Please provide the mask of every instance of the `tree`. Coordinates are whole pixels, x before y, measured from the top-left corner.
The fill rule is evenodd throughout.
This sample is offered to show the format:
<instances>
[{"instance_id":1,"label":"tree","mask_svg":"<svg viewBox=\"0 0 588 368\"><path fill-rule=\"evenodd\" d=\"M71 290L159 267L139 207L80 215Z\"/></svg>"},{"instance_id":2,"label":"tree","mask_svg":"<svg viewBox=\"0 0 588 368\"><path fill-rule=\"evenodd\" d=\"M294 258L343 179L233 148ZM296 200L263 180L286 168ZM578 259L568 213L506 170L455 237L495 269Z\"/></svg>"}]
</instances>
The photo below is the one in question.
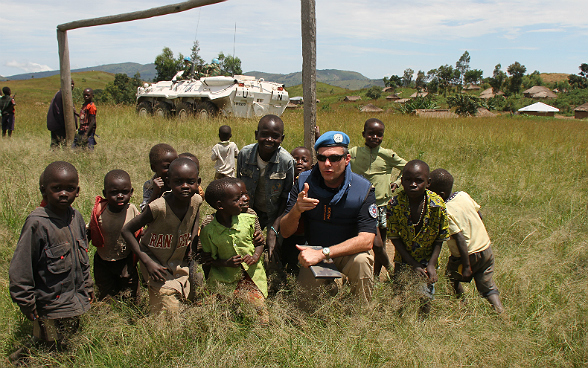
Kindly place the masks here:
<instances>
[{"instance_id":1,"label":"tree","mask_svg":"<svg viewBox=\"0 0 588 368\"><path fill-rule=\"evenodd\" d=\"M117 104L135 104L137 88L143 84L143 83L140 77L140 73L137 72L132 79L123 73L116 74L114 81L107 84L102 94L101 99L102 102L109 102Z\"/></svg>"},{"instance_id":2,"label":"tree","mask_svg":"<svg viewBox=\"0 0 588 368\"><path fill-rule=\"evenodd\" d=\"M195 66L195 70L204 65L204 61L201 56L200 58L199 51L200 53L199 41L195 40L191 49L190 59Z\"/></svg>"},{"instance_id":3,"label":"tree","mask_svg":"<svg viewBox=\"0 0 588 368\"><path fill-rule=\"evenodd\" d=\"M366 97L376 100L381 97L382 93L382 88L378 86L371 86L366 93Z\"/></svg>"},{"instance_id":4,"label":"tree","mask_svg":"<svg viewBox=\"0 0 588 368\"><path fill-rule=\"evenodd\" d=\"M173 51L168 47L164 47L161 54L157 55L154 62L156 71L156 76L154 80L155 82L165 80L171 80L175 75L181 68L183 60L182 54L180 52L178 59L174 59Z\"/></svg>"},{"instance_id":5,"label":"tree","mask_svg":"<svg viewBox=\"0 0 588 368\"><path fill-rule=\"evenodd\" d=\"M402 85L405 87L410 87L414 73L414 70L408 68L404 70L404 73L402 79Z\"/></svg>"},{"instance_id":6,"label":"tree","mask_svg":"<svg viewBox=\"0 0 588 368\"><path fill-rule=\"evenodd\" d=\"M544 84L539 71L536 70L532 73L524 76L522 82L522 86L525 88L530 88L534 86L540 86L544 85Z\"/></svg>"},{"instance_id":7,"label":"tree","mask_svg":"<svg viewBox=\"0 0 588 368\"><path fill-rule=\"evenodd\" d=\"M466 72L468 72L470 68L469 66L470 60L470 55L468 51L465 51L463 54L456 63L456 68L459 72L459 77L458 81L459 85L463 85Z\"/></svg>"},{"instance_id":8,"label":"tree","mask_svg":"<svg viewBox=\"0 0 588 368\"><path fill-rule=\"evenodd\" d=\"M237 57L226 55L221 51L217 58L220 63L221 74L229 76L238 75L242 74L241 64L241 60Z\"/></svg>"},{"instance_id":9,"label":"tree","mask_svg":"<svg viewBox=\"0 0 588 368\"><path fill-rule=\"evenodd\" d=\"M447 91L451 89L451 86L459 81L459 70L455 69L450 65L446 64L447 65L441 66L437 69L436 77L438 78L439 86L439 90L440 88L443 92L444 97L447 95Z\"/></svg>"},{"instance_id":10,"label":"tree","mask_svg":"<svg viewBox=\"0 0 588 368\"><path fill-rule=\"evenodd\" d=\"M480 83L483 79L483 71L479 69L473 69L465 72L465 75L463 75L464 83L468 84L468 83L472 84L476 84Z\"/></svg>"},{"instance_id":11,"label":"tree","mask_svg":"<svg viewBox=\"0 0 588 368\"><path fill-rule=\"evenodd\" d=\"M523 77L526 71L526 67L518 62L514 62L516 63L511 64L507 69L508 74L512 77L510 77L509 89L512 93L516 94L520 92L521 85L522 83Z\"/></svg>"},{"instance_id":12,"label":"tree","mask_svg":"<svg viewBox=\"0 0 588 368\"><path fill-rule=\"evenodd\" d=\"M501 69L501 64L497 64L493 72L493 77L489 79L489 83L493 90L494 95L495 94L499 92L505 82L507 76L506 75Z\"/></svg>"},{"instance_id":13,"label":"tree","mask_svg":"<svg viewBox=\"0 0 588 368\"><path fill-rule=\"evenodd\" d=\"M583 89L588 88L588 64L586 63L582 63L579 67L580 71L579 75L576 75L572 74L568 76L568 80L570 85L572 88L576 88Z\"/></svg>"},{"instance_id":14,"label":"tree","mask_svg":"<svg viewBox=\"0 0 588 368\"><path fill-rule=\"evenodd\" d=\"M424 72L424 71L419 70L418 74L417 72L417 77L415 81L415 86L417 90L418 91L419 91L423 90L426 86L426 76Z\"/></svg>"}]
</instances>

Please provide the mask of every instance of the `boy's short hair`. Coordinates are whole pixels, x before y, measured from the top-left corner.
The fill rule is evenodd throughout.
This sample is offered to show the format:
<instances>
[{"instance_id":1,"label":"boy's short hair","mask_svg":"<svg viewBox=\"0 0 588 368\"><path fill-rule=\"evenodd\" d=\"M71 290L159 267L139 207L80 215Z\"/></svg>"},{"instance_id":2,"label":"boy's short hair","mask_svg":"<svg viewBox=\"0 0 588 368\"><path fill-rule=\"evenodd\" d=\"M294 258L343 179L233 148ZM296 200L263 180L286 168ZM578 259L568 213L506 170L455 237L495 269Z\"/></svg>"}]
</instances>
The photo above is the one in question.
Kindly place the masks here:
<instances>
[{"instance_id":1,"label":"boy's short hair","mask_svg":"<svg viewBox=\"0 0 588 368\"><path fill-rule=\"evenodd\" d=\"M78 178L78 172L76 168L70 163L65 161L56 161L49 164L44 170L40 177L40 188L42 192L49 181L52 180L57 172L67 172L74 173Z\"/></svg>"},{"instance_id":2,"label":"boy's short hair","mask_svg":"<svg viewBox=\"0 0 588 368\"><path fill-rule=\"evenodd\" d=\"M430 171L430 169L428 164L425 162L421 160L410 160L405 166L404 170L406 170L407 167L418 167L416 166L424 167L429 175Z\"/></svg>"},{"instance_id":3,"label":"boy's short hair","mask_svg":"<svg viewBox=\"0 0 588 368\"><path fill-rule=\"evenodd\" d=\"M297 146L299 147L295 147L290 153L292 154L295 150L305 150L310 154L308 155L312 155L312 152L307 148L303 146Z\"/></svg>"},{"instance_id":4,"label":"boy's short hair","mask_svg":"<svg viewBox=\"0 0 588 368\"><path fill-rule=\"evenodd\" d=\"M282 134L284 133L284 124L281 118L276 115L269 114L264 116L263 116L258 123L257 129L259 132L261 125L266 123L267 122L273 121L277 123L281 126Z\"/></svg>"},{"instance_id":5,"label":"boy's short hair","mask_svg":"<svg viewBox=\"0 0 588 368\"><path fill-rule=\"evenodd\" d=\"M454 178L446 169L438 168L429 173L429 189L434 192L438 194L443 191L448 197L451 193L454 182Z\"/></svg>"},{"instance_id":6,"label":"boy's short hair","mask_svg":"<svg viewBox=\"0 0 588 368\"><path fill-rule=\"evenodd\" d=\"M6 86L2 88L2 91L4 95L10 95L11 93L11 91L9 87Z\"/></svg>"},{"instance_id":7,"label":"boy's short hair","mask_svg":"<svg viewBox=\"0 0 588 368\"><path fill-rule=\"evenodd\" d=\"M193 154L189 152L185 152L178 155L178 158L187 158L191 160L196 164L199 171L199 159Z\"/></svg>"},{"instance_id":8,"label":"boy's short hair","mask_svg":"<svg viewBox=\"0 0 588 368\"><path fill-rule=\"evenodd\" d=\"M231 127L227 125L222 125L224 126L219 127L219 139L222 141L226 141L230 139L232 135Z\"/></svg>"},{"instance_id":9,"label":"boy's short hair","mask_svg":"<svg viewBox=\"0 0 588 368\"><path fill-rule=\"evenodd\" d=\"M126 171L118 169L117 169L109 171L105 176L104 179L104 188L105 190L108 184L109 184L111 180L115 179L128 180L130 184L131 181L130 176Z\"/></svg>"},{"instance_id":10,"label":"boy's short hair","mask_svg":"<svg viewBox=\"0 0 588 368\"><path fill-rule=\"evenodd\" d=\"M366 130L367 126L373 123L377 123L382 125L385 129L385 127L384 123L380 120L376 118L371 118L367 120L366 120L364 124L364 131Z\"/></svg>"},{"instance_id":11,"label":"boy's short hair","mask_svg":"<svg viewBox=\"0 0 588 368\"><path fill-rule=\"evenodd\" d=\"M218 209L217 204L225 195L226 189L234 185L237 185L241 180L236 178L230 177L226 177L224 178L212 181L207 187L205 193L205 199L208 204L215 209Z\"/></svg>"},{"instance_id":12,"label":"boy's short hair","mask_svg":"<svg viewBox=\"0 0 588 368\"><path fill-rule=\"evenodd\" d=\"M149 158L151 166L155 163L161 160L162 156L168 153L176 153L177 155L177 152L171 145L163 143L159 143L152 147L149 153Z\"/></svg>"},{"instance_id":13,"label":"boy's short hair","mask_svg":"<svg viewBox=\"0 0 588 368\"><path fill-rule=\"evenodd\" d=\"M181 157L183 158L178 158L173 161L170 165L168 171L168 178L171 177L172 173L179 167L183 166L187 166L194 167L196 170L198 176L199 174L199 169L195 162L191 159L186 157Z\"/></svg>"}]
</instances>

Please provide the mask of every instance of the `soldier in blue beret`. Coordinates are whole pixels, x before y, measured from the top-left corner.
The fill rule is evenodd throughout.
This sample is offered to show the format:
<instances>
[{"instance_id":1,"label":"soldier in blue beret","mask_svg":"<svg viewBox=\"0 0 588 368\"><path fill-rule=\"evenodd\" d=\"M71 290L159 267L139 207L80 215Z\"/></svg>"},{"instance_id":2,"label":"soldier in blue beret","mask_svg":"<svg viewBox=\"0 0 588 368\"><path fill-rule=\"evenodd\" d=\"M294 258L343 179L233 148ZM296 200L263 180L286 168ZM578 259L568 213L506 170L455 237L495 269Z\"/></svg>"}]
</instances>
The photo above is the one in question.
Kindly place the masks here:
<instances>
[{"instance_id":1,"label":"soldier in blue beret","mask_svg":"<svg viewBox=\"0 0 588 368\"><path fill-rule=\"evenodd\" d=\"M353 293L364 301L370 301L373 287L373 258L370 253L376 232L377 220L377 211L374 188L369 181L351 171L349 163L351 158L347 148L350 142L348 134L338 131L329 131L319 137L314 146L318 163L312 170L301 173L291 190L285 214L280 223L281 234L285 239L295 233L301 218L304 223L305 239L309 245L322 246L322 250L317 250L298 245L300 251L299 260L302 267L298 276L298 281L306 291L312 292L329 281L325 279L315 279L309 267L325 260L332 259L338 270L347 276Z\"/></svg>"}]
</instances>

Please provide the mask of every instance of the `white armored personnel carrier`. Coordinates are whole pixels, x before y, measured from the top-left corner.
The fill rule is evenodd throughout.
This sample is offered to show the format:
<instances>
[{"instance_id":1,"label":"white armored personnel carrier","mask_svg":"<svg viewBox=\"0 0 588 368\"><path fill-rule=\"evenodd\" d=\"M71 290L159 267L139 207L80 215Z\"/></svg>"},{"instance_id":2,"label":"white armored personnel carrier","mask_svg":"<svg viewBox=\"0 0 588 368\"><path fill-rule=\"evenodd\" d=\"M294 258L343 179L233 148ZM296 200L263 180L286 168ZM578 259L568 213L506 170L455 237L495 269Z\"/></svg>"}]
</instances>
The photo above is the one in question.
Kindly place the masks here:
<instances>
[{"instance_id":1,"label":"white armored personnel carrier","mask_svg":"<svg viewBox=\"0 0 588 368\"><path fill-rule=\"evenodd\" d=\"M147 84L137 89L137 111L141 116L153 115L167 117L174 115L181 120L193 115L203 118L215 116L220 113L227 116L250 118L263 116L269 114L281 116L289 100L289 96L283 84L269 82L250 76L236 75L232 77L224 76L204 77L199 79L177 80L184 72L180 72L170 81L162 81L151 84Z\"/></svg>"}]
</instances>

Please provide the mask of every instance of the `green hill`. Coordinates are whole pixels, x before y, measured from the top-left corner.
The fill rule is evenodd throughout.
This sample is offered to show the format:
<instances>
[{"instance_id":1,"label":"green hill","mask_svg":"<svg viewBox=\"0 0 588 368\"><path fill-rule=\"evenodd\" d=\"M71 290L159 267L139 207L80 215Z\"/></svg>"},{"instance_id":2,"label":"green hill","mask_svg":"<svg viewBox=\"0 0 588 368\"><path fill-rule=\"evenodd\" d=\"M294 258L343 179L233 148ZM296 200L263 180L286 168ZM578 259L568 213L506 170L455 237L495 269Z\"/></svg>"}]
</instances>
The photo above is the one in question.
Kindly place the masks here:
<instances>
[{"instance_id":1,"label":"green hill","mask_svg":"<svg viewBox=\"0 0 588 368\"><path fill-rule=\"evenodd\" d=\"M13 94L17 93L16 102L35 103L49 103L54 95L60 88L60 79L59 74L44 78L36 78L25 80L12 80L2 82L2 86L6 86L10 87ZM87 88L98 89L104 89L107 83L114 81L114 74L100 71L89 71L85 72L72 73L72 79L74 80L76 88L83 89Z\"/></svg>"},{"instance_id":2,"label":"green hill","mask_svg":"<svg viewBox=\"0 0 588 368\"><path fill-rule=\"evenodd\" d=\"M330 85L353 90L356 90L369 87L375 85L384 86L383 81L370 79L357 72L332 69L327 69L323 70L317 70L317 82L322 82ZM302 72L284 74L268 73L256 71L252 71L243 74L250 76L253 76L257 78L264 78L265 80L284 84L288 87L302 84Z\"/></svg>"},{"instance_id":3,"label":"green hill","mask_svg":"<svg viewBox=\"0 0 588 368\"><path fill-rule=\"evenodd\" d=\"M101 71L114 74L121 73L127 74L130 78L138 72L140 73L142 80L149 81L153 80L156 74L155 66L153 63L147 64L142 64L130 62L124 62L126 63L109 64L77 69L72 70L72 73ZM59 70L33 73L27 73L10 76L3 79L7 80L22 80L42 78L59 75Z\"/></svg>"}]
</instances>

